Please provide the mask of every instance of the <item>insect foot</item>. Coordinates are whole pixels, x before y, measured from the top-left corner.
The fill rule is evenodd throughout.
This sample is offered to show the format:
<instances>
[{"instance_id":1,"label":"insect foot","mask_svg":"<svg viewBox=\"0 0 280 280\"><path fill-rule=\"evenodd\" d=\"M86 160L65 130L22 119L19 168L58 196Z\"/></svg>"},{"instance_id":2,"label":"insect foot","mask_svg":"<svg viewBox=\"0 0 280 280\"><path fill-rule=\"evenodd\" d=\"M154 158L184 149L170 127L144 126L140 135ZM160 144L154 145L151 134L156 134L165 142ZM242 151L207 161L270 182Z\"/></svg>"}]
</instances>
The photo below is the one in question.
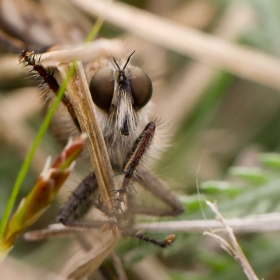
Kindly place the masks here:
<instances>
[{"instance_id":1,"label":"insect foot","mask_svg":"<svg viewBox=\"0 0 280 280\"><path fill-rule=\"evenodd\" d=\"M136 140L134 144L134 149L131 156L128 161L123 171L123 177L118 186L118 197L114 200L112 217L116 218L119 212L122 212L122 202L125 201L124 197L127 193L130 186L132 182L131 181L134 174L137 169L140 165L142 160L148 149L152 141L153 137L155 133L156 126L155 122L149 122L144 129L140 135Z\"/></svg>"},{"instance_id":2,"label":"insect foot","mask_svg":"<svg viewBox=\"0 0 280 280\"><path fill-rule=\"evenodd\" d=\"M107 230L112 230L112 232L115 238L118 234L118 230L117 221L116 219L112 217L112 218L109 219L107 223L104 224L101 228L101 232L103 232Z\"/></svg>"}]
</instances>

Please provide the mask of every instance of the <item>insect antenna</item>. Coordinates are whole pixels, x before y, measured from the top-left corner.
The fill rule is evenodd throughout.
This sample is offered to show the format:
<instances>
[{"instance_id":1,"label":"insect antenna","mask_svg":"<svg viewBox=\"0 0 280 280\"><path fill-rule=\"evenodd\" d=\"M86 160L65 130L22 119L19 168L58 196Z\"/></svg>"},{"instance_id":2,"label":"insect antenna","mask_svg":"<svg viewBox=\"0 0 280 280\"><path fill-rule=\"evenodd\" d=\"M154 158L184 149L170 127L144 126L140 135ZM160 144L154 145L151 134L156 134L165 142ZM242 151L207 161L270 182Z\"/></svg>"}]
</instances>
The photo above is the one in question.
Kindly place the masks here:
<instances>
[{"instance_id":1,"label":"insect antenna","mask_svg":"<svg viewBox=\"0 0 280 280\"><path fill-rule=\"evenodd\" d=\"M132 56L135 52L134 50L128 57L126 62L123 68L121 69L118 63L114 57L113 56L113 60L119 71L121 71L125 70L125 69L129 63Z\"/></svg>"},{"instance_id":2,"label":"insect antenna","mask_svg":"<svg viewBox=\"0 0 280 280\"><path fill-rule=\"evenodd\" d=\"M113 56L113 60L119 71L121 71L121 70L115 58Z\"/></svg>"},{"instance_id":3,"label":"insect antenna","mask_svg":"<svg viewBox=\"0 0 280 280\"><path fill-rule=\"evenodd\" d=\"M129 56L122 70L125 70L126 67L129 63L132 56L135 52L134 50Z\"/></svg>"}]
</instances>

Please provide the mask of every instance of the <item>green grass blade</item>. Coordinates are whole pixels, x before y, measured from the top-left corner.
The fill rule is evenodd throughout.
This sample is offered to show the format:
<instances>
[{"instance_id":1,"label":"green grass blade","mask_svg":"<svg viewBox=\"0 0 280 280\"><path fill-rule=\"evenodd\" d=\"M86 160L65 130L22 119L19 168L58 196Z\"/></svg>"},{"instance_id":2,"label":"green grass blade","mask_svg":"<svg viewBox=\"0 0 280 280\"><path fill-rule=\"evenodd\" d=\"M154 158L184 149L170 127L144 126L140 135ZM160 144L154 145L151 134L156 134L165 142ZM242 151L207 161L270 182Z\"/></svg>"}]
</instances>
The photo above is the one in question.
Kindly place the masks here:
<instances>
[{"instance_id":1,"label":"green grass blade","mask_svg":"<svg viewBox=\"0 0 280 280\"><path fill-rule=\"evenodd\" d=\"M61 100L66 89L67 85L69 81L73 75L75 70L75 64L73 64L68 71L67 76L62 83L56 96L49 110L46 115L33 143L25 159L23 164L17 177L10 197L1 221L0 228L0 239L1 239L8 220L14 204L18 194L23 181L26 175L36 150L43 136L46 131L57 108Z\"/></svg>"}]
</instances>

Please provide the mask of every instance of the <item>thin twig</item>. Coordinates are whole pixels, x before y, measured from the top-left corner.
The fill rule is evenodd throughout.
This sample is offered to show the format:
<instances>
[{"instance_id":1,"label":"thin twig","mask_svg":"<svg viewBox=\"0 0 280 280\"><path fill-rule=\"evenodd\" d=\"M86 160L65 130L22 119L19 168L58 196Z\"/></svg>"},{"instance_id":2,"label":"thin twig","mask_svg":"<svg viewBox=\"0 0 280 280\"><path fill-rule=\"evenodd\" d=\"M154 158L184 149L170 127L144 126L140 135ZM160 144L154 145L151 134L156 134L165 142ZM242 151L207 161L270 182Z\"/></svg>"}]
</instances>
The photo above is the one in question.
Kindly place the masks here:
<instances>
[{"instance_id":1,"label":"thin twig","mask_svg":"<svg viewBox=\"0 0 280 280\"><path fill-rule=\"evenodd\" d=\"M43 229L26 232L24 235L24 239L30 241L38 241L46 239L69 236L72 235L76 235L80 232L84 232L86 230L83 228L75 228L67 227L62 224L50 224L47 228Z\"/></svg>"},{"instance_id":2,"label":"thin twig","mask_svg":"<svg viewBox=\"0 0 280 280\"><path fill-rule=\"evenodd\" d=\"M76 60L87 61L92 61L96 59L101 57L112 56L117 56L122 53L123 45L121 41L117 40L100 39L90 43L84 44L78 47L72 49L66 50L62 50L45 53L41 55L40 63L45 67L57 67L64 63L70 63Z\"/></svg>"},{"instance_id":3,"label":"thin twig","mask_svg":"<svg viewBox=\"0 0 280 280\"><path fill-rule=\"evenodd\" d=\"M115 269L117 273L118 277L119 280L128 280L128 279L125 272L123 265L120 259L117 254L113 251L111 254L112 259Z\"/></svg>"},{"instance_id":4,"label":"thin twig","mask_svg":"<svg viewBox=\"0 0 280 280\"><path fill-rule=\"evenodd\" d=\"M232 219L227 219L227 224L237 233L246 233L269 232L280 231L280 213L269 213L265 214ZM168 231L177 232L188 232L186 233L195 232L201 232L209 229L210 228L213 230L217 229L218 230L222 228L220 223L216 220L198 220L190 221L174 221L151 223L140 223L136 225L136 229L146 230L150 232L170 232Z\"/></svg>"},{"instance_id":5,"label":"thin twig","mask_svg":"<svg viewBox=\"0 0 280 280\"><path fill-rule=\"evenodd\" d=\"M239 263L248 279L251 280L258 280L258 277L256 275L247 259L238 243L233 232L233 230L228 224L219 211L216 205L208 201L206 201L207 204L216 215L217 220L222 224L224 231L227 235L229 239L229 242L217 235L212 232L205 232L204 235L206 235L210 236L214 238L220 243L221 247L231 255Z\"/></svg>"},{"instance_id":6,"label":"thin twig","mask_svg":"<svg viewBox=\"0 0 280 280\"><path fill-rule=\"evenodd\" d=\"M196 232L200 233L210 228L214 231L219 231L223 229L220 222L216 220L193 220L195 221L187 220L184 221L169 221L163 222L143 223L139 223L135 225L135 229L140 230L151 232L173 232L177 233L181 232L188 233ZM280 213L268 213L270 214L265 214L253 216L248 216L243 218L227 219L227 224L237 233L252 233L269 232L280 231ZM51 234L53 228L49 228L49 232L46 228L46 234ZM59 228L55 227L56 230L63 232L64 228Z\"/></svg>"}]
</instances>

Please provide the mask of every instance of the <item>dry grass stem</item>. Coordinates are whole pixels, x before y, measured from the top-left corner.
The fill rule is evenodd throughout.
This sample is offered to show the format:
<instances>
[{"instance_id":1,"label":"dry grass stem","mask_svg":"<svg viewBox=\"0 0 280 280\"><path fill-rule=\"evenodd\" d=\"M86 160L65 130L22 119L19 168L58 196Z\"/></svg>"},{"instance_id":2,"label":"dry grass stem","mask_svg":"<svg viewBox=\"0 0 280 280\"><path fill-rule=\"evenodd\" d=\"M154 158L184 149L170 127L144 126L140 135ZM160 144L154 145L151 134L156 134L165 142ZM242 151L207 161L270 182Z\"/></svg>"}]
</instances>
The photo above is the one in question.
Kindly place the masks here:
<instances>
[{"instance_id":1,"label":"dry grass stem","mask_svg":"<svg viewBox=\"0 0 280 280\"><path fill-rule=\"evenodd\" d=\"M91 97L81 61L77 61L74 76L70 79L67 89L67 94L73 106L82 130L88 134L88 149L94 170L98 182L99 190L104 204L111 210L111 198L112 190L114 190L113 173L102 133L97 120L96 113ZM112 249L119 236L119 235L116 231L114 237L111 231L107 231L100 234L100 230L94 239L94 229L90 234L88 241L92 248L86 252L76 252L63 271L63 275L67 275L71 279L80 279L91 274L96 269L97 269L104 259ZM63 78L65 78L71 64L61 64L58 68ZM84 232L86 240L87 239L86 232Z\"/></svg>"},{"instance_id":2,"label":"dry grass stem","mask_svg":"<svg viewBox=\"0 0 280 280\"><path fill-rule=\"evenodd\" d=\"M204 232L204 235L207 235L212 237L218 241L223 249L228 252L231 256L233 256L235 260L239 263L248 279L251 280L257 280L259 279L256 275L247 259L237 241L233 232L233 230L228 224L219 211L216 205L208 201L206 201L207 204L215 214L218 221L221 223L225 233L229 239L229 242L222 238L218 235L212 232Z\"/></svg>"},{"instance_id":3,"label":"dry grass stem","mask_svg":"<svg viewBox=\"0 0 280 280\"><path fill-rule=\"evenodd\" d=\"M63 237L71 235L75 235L79 232L82 232L86 230L82 228L75 228L67 227L62 224L51 224L46 228L44 229L27 232L24 235L24 239L28 240L29 241L38 241L51 238Z\"/></svg>"},{"instance_id":4,"label":"dry grass stem","mask_svg":"<svg viewBox=\"0 0 280 280\"><path fill-rule=\"evenodd\" d=\"M216 37L191 28L186 27L169 20L127 5L119 2L115 2L108 8L106 21L156 44L160 45L183 55L187 55L201 62L230 72L238 76L279 89L280 85L279 72L280 74L280 62L278 59L256 50L239 46ZM93 2L89 0L72 0L70 1L87 12L97 16L104 12L104 6L107 5L107 1L101 0L97 0Z\"/></svg>"},{"instance_id":5,"label":"dry grass stem","mask_svg":"<svg viewBox=\"0 0 280 280\"><path fill-rule=\"evenodd\" d=\"M190 1L182 2L180 6L170 12L168 9L164 14L169 13L168 18L182 24L183 25L190 26L197 29L204 29L208 27L216 16L216 11L210 2L208 2L201 0L194 1ZM148 10L152 11L158 9L158 5L154 3L156 8Z\"/></svg>"},{"instance_id":6,"label":"dry grass stem","mask_svg":"<svg viewBox=\"0 0 280 280\"><path fill-rule=\"evenodd\" d=\"M76 60L87 61L92 61L100 57L113 56L118 56L122 51L123 43L119 40L100 39L90 43L84 44L78 47L67 50L62 50L45 53L41 55L40 63L46 67L57 67L64 63L70 63Z\"/></svg>"},{"instance_id":7,"label":"dry grass stem","mask_svg":"<svg viewBox=\"0 0 280 280\"><path fill-rule=\"evenodd\" d=\"M14 79L18 77L22 76L23 72L21 68L18 65L18 55L5 55L1 57L0 58L0 81L6 82L7 80Z\"/></svg>"},{"instance_id":8,"label":"dry grass stem","mask_svg":"<svg viewBox=\"0 0 280 280\"><path fill-rule=\"evenodd\" d=\"M4 98L0 98L0 134L3 139L8 143L13 146L17 153L23 158L25 158L27 153L30 148L30 144L35 137L35 133L28 125L25 121L26 117L40 109L40 106L35 97L38 93L38 90L33 88L28 88L24 89L15 91L8 96ZM36 172L40 173L45 163L46 158L52 153L52 149L45 147L44 148L40 147L37 149L36 153L32 162L32 167Z\"/></svg>"},{"instance_id":9,"label":"dry grass stem","mask_svg":"<svg viewBox=\"0 0 280 280\"><path fill-rule=\"evenodd\" d=\"M21 279L36 280L40 279L41 280L65 280L65 277L63 277L59 275L44 269L41 269L37 266L31 266L30 264L26 263L23 262L22 259L16 259L12 257L7 257L3 262L0 267L0 271L1 279L10 279L17 280Z\"/></svg>"},{"instance_id":10,"label":"dry grass stem","mask_svg":"<svg viewBox=\"0 0 280 280\"><path fill-rule=\"evenodd\" d=\"M111 255L115 270L116 270L118 277L119 280L128 280L128 279L125 272L123 265L120 259L116 253L114 252L112 252Z\"/></svg>"},{"instance_id":11,"label":"dry grass stem","mask_svg":"<svg viewBox=\"0 0 280 280\"><path fill-rule=\"evenodd\" d=\"M199 62L194 62L187 65L181 72L182 74L172 83L167 87L166 94L166 98L160 98L159 106L155 107L159 109L159 115L164 115L166 120L171 120L177 126L196 105L199 100L201 100L203 94L207 93L207 89L209 86L218 75L219 71ZM244 4L234 2L234 3L229 6L213 31L213 34L218 37L230 41L235 41L250 27L254 24L254 18L252 9Z\"/></svg>"},{"instance_id":12,"label":"dry grass stem","mask_svg":"<svg viewBox=\"0 0 280 280\"><path fill-rule=\"evenodd\" d=\"M270 213L266 214L252 216L248 216L243 218L235 219L227 219L227 225L231 227L237 233L246 233L267 232L280 231L280 213ZM170 232L168 231L177 232L187 232L185 233L194 232L201 232L209 229L210 228L213 230L222 228L220 222L216 220L196 220L192 221L176 221L152 223L141 223L137 224L136 228L140 230L146 230L150 232Z\"/></svg>"},{"instance_id":13,"label":"dry grass stem","mask_svg":"<svg viewBox=\"0 0 280 280\"><path fill-rule=\"evenodd\" d=\"M82 250L74 254L74 255L69 261L66 267L62 270L62 275L65 275L69 279L81 279L88 276L98 268L107 256L110 253L118 238L113 236L111 231L107 231L100 234L100 231L92 230L90 236L90 241L93 245L92 249L86 252Z\"/></svg>"},{"instance_id":14,"label":"dry grass stem","mask_svg":"<svg viewBox=\"0 0 280 280\"><path fill-rule=\"evenodd\" d=\"M83 68L81 62L77 62L77 65L75 73L68 85L67 92L73 106L82 129L82 131L86 132L89 138L88 145L88 149L97 179L100 193L104 204L107 205L108 209L111 209L110 195L114 189L113 176L113 172L110 163L103 136L97 120L96 113L91 97ZM70 65L60 65L58 68L64 79L65 77Z\"/></svg>"}]
</instances>

